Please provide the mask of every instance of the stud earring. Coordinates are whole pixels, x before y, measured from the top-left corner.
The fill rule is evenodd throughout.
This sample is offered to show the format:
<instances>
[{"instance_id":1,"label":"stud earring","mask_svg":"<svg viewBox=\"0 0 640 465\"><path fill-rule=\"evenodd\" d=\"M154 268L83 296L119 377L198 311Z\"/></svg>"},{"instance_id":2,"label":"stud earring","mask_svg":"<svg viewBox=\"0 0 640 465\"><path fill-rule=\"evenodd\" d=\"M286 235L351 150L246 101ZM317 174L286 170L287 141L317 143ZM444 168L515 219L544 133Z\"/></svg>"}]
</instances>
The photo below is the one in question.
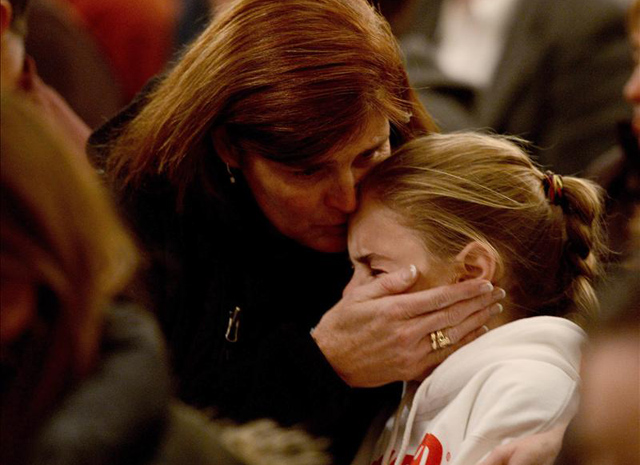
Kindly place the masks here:
<instances>
[{"instance_id":1,"label":"stud earring","mask_svg":"<svg viewBox=\"0 0 640 465\"><path fill-rule=\"evenodd\" d=\"M229 180L231 184L235 184L236 183L236 179L232 172L228 163L226 163L226 168L229 176Z\"/></svg>"}]
</instances>

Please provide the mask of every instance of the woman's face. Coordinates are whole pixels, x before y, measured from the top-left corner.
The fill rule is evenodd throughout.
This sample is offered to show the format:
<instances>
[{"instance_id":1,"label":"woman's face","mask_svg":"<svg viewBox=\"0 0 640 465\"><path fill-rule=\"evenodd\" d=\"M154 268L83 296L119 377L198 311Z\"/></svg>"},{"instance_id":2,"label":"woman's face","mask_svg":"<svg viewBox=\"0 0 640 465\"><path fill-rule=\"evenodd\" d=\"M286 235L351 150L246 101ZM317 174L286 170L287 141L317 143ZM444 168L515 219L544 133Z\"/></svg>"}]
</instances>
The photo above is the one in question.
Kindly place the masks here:
<instances>
[{"instance_id":1,"label":"woman's face","mask_svg":"<svg viewBox=\"0 0 640 465\"><path fill-rule=\"evenodd\" d=\"M633 108L633 115L632 124L634 132L640 140L640 30L636 29L632 34L631 39L633 50L635 65L633 73L626 84L624 90L624 95L628 102L632 104Z\"/></svg>"},{"instance_id":2,"label":"woman's face","mask_svg":"<svg viewBox=\"0 0 640 465\"><path fill-rule=\"evenodd\" d=\"M361 179L376 165L391 155L390 139L390 125L386 118L379 116L371 119L359 134L347 145L330 153L321 161L315 160L300 166L290 166L258 156L249 155L244 158L241 168L258 204L271 223L284 235L314 250L330 253L345 251L347 242L347 217L356 210L356 188Z\"/></svg>"},{"instance_id":3,"label":"woman's face","mask_svg":"<svg viewBox=\"0 0 640 465\"><path fill-rule=\"evenodd\" d=\"M345 295L352 288L368 283L387 273L408 267L412 264L418 268L420 278L410 291L418 291L452 283L455 277L453 263L444 261L428 250L422 241L414 231L401 224L401 216L372 198L365 196L361 201L359 208L350 220L348 242L349 254L354 267L353 277L345 289Z\"/></svg>"}]
</instances>

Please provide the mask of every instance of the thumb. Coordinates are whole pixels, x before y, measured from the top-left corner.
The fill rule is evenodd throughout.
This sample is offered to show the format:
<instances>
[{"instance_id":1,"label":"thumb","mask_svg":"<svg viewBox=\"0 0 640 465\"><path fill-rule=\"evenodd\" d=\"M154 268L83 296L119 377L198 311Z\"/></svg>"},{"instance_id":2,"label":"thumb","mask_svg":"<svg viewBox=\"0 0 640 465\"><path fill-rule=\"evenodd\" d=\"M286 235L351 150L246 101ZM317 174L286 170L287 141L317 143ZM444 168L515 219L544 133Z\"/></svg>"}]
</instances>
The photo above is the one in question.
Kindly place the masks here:
<instances>
[{"instance_id":1,"label":"thumb","mask_svg":"<svg viewBox=\"0 0 640 465\"><path fill-rule=\"evenodd\" d=\"M408 267L402 269L385 275L364 286L360 290L360 298L364 300L377 298L400 293L405 291L413 285L416 281L418 274L416 266L412 264Z\"/></svg>"}]
</instances>

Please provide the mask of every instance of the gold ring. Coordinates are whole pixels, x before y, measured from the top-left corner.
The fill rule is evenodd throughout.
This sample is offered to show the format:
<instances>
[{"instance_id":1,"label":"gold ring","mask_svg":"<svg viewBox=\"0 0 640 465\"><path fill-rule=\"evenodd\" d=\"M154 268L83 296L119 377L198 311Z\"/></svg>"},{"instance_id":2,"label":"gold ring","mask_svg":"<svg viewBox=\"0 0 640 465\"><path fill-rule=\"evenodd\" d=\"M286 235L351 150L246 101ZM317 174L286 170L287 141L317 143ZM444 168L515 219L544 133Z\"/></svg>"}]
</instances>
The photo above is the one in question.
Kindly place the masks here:
<instances>
[{"instance_id":1,"label":"gold ring","mask_svg":"<svg viewBox=\"0 0 640 465\"><path fill-rule=\"evenodd\" d=\"M434 351L437 350L442 349L450 345L451 345L451 341L448 336L445 335L442 330L438 330L438 331L430 333L431 343L432 348Z\"/></svg>"}]
</instances>

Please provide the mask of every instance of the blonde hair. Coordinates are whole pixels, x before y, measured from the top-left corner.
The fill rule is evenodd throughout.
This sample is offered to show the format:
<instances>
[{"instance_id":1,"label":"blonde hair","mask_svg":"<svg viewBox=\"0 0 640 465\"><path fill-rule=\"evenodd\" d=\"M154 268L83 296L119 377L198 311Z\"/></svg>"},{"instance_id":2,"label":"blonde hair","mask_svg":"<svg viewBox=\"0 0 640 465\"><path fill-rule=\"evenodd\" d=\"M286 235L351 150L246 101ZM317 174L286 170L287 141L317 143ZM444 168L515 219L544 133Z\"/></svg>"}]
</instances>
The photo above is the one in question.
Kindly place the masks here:
<instances>
[{"instance_id":1,"label":"blonde hair","mask_svg":"<svg viewBox=\"0 0 640 465\"><path fill-rule=\"evenodd\" d=\"M1 152L1 277L4 282L18 281L29 284L37 294L36 318L18 340L2 341L2 351L9 350L12 361L13 381L3 378L2 416L2 458L14 443L33 433L34 424L53 403L68 384L86 374L97 357L105 305L125 287L135 269L137 258L134 245L119 221L106 193L81 153L73 152L55 129L41 120L35 110L19 99L3 93L0 104ZM3 354L3 377L6 358Z\"/></svg>"},{"instance_id":2,"label":"blonde hair","mask_svg":"<svg viewBox=\"0 0 640 465\"><path fill-rule=\"evenodd\" d=\"M526 312L564 316L572 309L585 316L594 313L598 306L593 286L600 267L600 257L604 249L601 224L603 207L601 190L596 184L586 180L568 176L563 177L562 201L560 205L552 205L544 189L545 175L512 139L469 132L445 135L434 134L414 140L401 148L395 156L376 167L363 183L362 193L373 197L400 214L408 227L418 231L428 249L442 258L451 259L471 241L478 241L497 251L500 273L506 281L511 300Z\"/></svg>"},{"instance_id":3,"label":"blonde hair","mask_svg":"<svg viewBox=\"0 0 640 465\"><path fill-rule=\"evenodd\" d=\"M188 49L182 58L147 98L144 108L126 127L110 149L107 170L111 180L120 188L137 187L149 177L166 177L182 197L187 186L198 180L206 186L212 161L208 157L217 156L207 142L214 131L233 150L254 153L283 163L322 156L356 132L376 113L389 117L392 127L392 143L398 145L420 134L436 129L409 84L398 47L387 22L364 0L291 0L284 2L261 0L238 0L222 10L220 14Z\"/></svg>"}]
</instances>

